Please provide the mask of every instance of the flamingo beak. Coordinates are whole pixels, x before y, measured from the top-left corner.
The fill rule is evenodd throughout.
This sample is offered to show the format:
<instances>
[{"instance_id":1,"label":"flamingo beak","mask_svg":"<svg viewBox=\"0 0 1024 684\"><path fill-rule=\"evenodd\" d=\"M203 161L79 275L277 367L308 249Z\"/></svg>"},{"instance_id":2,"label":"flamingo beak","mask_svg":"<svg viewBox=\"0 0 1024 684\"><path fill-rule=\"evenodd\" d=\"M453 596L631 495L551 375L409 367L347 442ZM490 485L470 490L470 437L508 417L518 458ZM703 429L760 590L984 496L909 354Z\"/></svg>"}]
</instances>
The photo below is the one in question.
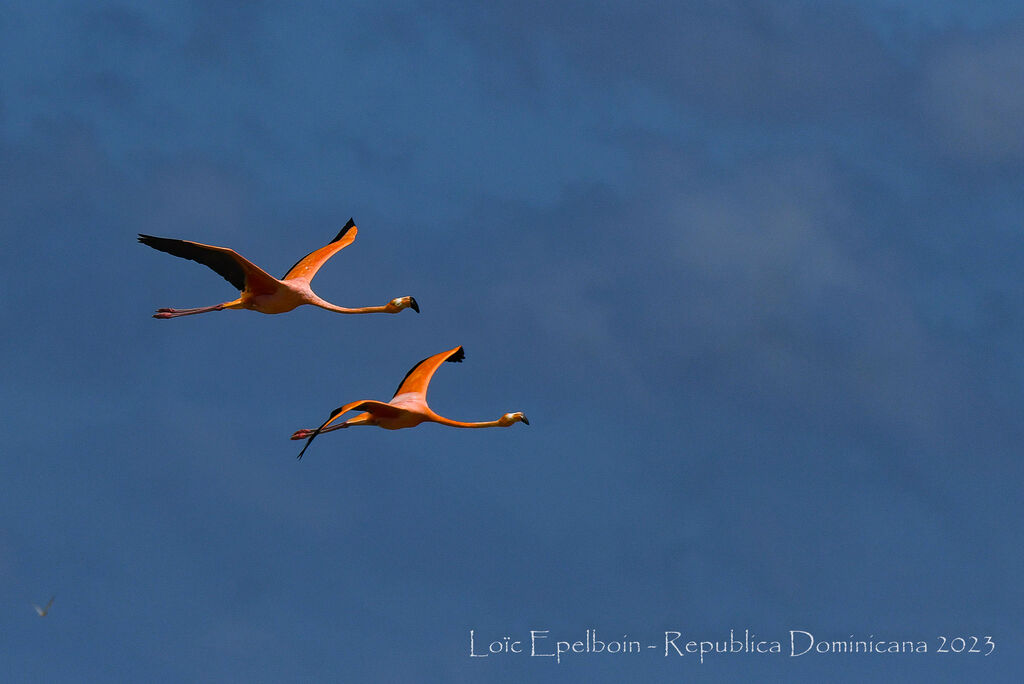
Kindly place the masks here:
<instances>
[{"instance_id":1,"label":"flamingo beak","mask_svg":"<svg viewBox=\"0 0 1024 684\"><path fill-rule=\"evenodd\" d=\"M522 421L525 425L529 426L530 425L529 421L525 415L522 416Z\"/></svg>"},{"instance_id":2,"label":"flamingo beak","mask_svg":"<svg viewBox=\"0 0 1024 684\"><path fill-rule=\"evenodd\" d=\"M410 303L410 308L412 308L415 312L420 313L420 310L417 302L414 297L409 297Z\"/></svg>"}]
</instances>

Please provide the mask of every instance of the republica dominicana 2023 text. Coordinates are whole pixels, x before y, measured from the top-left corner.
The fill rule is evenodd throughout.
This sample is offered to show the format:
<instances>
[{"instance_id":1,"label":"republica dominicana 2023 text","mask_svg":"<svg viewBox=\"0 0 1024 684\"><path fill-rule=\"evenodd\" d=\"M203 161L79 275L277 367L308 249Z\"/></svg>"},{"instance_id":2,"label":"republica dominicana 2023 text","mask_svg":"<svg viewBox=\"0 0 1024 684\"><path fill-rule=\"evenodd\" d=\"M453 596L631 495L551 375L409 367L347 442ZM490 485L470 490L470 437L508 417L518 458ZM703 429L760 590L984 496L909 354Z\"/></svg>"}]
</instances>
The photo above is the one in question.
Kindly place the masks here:
<instances>
[{"instance_id":1,"label":"republica dominicana 2023 text","mask_svg":"<svg viewBox=\"0 0 1024 684\"><path fill-rule=\"evenodd\" d=\"M929 654L982 657L992 655L997 644L991 635L937 635L928 639L893 638L874 634L820 637L810 631L797 629L789 630L780 638L764 637L750 630L729 630L728 637L707 638L674 630L666 630L654 640L640 640L624 634L617 638L600 637L597 629L589 628L575 639L563 639L552 635L549 629L533 629L520 636L503 635L497 638L480 634L474 629L469 630L469 657L474 658L503 657L515 656L549 658L560 664L563 659L577 656L612 655L638 656L646 653L664 657L692 657L700 663L713 656L760 655L775 655L793 658L807 656L859 654L872 655Z\"/></svg>"}]
</instances>

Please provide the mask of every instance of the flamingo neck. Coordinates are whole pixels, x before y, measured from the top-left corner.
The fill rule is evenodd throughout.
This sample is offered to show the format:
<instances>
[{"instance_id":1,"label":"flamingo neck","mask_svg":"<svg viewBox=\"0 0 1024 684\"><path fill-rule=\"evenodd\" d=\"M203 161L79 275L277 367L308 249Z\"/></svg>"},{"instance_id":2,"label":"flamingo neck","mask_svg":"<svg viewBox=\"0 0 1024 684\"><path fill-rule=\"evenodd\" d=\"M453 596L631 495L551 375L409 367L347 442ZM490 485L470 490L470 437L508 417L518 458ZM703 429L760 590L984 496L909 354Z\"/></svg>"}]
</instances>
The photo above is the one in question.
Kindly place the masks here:
<instances>
[{"instance_id":1,"label":"flamingo neck","mask_svg":"<svg viewBox=\"0 0 1024 684\"><path fill-rule=\"evenodd\" d=\"M465 422L452 420L435 414L433 414L429 419L437 423L453 427L464 428L478 428L501 427L506 425L500 419L492 421L480 422Z\"/></svg>"},{"instance_id":2,"label":"flamingo neck","mask_svg":"<svg viewBox=\"0 0 1024 684\"><path fill-rule=\"evenodd\" d=\"M387 305L381 306L376 306L352 308L341 307L330 303L324 300L318 298L310 303L314 305L329 311L346 314L384 313L388 313L392 311Z\"/></svg>"}]
</instances>

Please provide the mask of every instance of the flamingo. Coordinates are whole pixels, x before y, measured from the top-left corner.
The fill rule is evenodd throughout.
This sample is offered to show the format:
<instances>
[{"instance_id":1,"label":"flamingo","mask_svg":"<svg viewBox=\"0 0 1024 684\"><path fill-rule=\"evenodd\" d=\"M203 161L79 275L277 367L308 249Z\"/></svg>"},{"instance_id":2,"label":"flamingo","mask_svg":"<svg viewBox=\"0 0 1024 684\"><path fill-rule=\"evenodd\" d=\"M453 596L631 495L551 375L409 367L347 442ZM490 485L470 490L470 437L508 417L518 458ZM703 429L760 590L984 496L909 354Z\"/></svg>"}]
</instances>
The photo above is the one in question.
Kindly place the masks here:
<instances>
[{"instance_id":1,"label":"flamingo","mask_svg":"<svg viewBox=\"0 0 1024 684\"><path fill-rule=\"evenodd\" d=\"M497 420L484 422L460 422L443 417L431 410L426 401L426 393L432 377L443 362L462 362L465 357L464 349L460 346L453 349L433 355L419 362L406 374L391 400L387 403L371 400L362 400L347 404L332 411L327 421L315 430L300 429L291 436L292 440L307 439L306 444L296 458L300 459L318 434L352 426L373 425L392 430L414 427L427 421L460 428L507 427L520 421L529 426L529 422L522 412L506 413ZM351 410L363 411L358 415L336 425L330 426L341 415Z\"/></svg>"},{"instance_id":2,"label":"flamingo","mask_svg":"<svg viewBox=\"0 0 1024 684\"><path fill-rule=\"evenodd\" d=\"M395 298L385 305L356 308L346 308L334 305L322 299L311 290L310 282L321 267L335 254L353 242L358 230L351 218L331 242L300 259L279 281L231 249L182 240L157 237L139 234L138 241L155 249L208 266L241 291L239 298L213 306L189 309L160 308L153 318L165 319L228 309L249 309L268 314L285 313L305 303L343 314L384 313L397 313L408 307L419 313L418 302L411 296Z\"/></svg>"},{"instance_id":3,"label":"flamingo","mask_svg":"<svg viewBox=\"0 0 1024 684\"><path fill-rule=\"evenodd\" d=\"M32 604L39 617L46 617L50 610L56 596L52 596L43 608L35 604Z\"/></svg>"}]
</instances>

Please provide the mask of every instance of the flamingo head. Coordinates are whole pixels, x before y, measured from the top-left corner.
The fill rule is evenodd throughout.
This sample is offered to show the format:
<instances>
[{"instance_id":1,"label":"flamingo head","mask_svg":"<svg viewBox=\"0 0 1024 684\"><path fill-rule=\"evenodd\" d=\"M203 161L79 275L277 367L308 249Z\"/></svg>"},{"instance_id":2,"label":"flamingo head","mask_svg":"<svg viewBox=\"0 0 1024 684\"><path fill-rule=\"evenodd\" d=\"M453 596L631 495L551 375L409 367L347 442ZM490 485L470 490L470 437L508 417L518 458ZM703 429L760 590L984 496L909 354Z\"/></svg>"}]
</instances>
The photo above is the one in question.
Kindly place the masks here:
<instances>
[{"instance_id":1,"label":"flamingo head","mask_svg":"<svg viewBox=\"0 0 1024 684\"><path fill-rule=\"evenodd\" d=\"M522 422L527 425L530 424L523 412L514 412L512 413L508 413L502 416L499 420L502 426L510 426L517 422Z\"/></svg>"},{"instance_id":2,"label":"flamingo head","mask_svg":"<svg viewBox=\"0 0 1024 684\"><path fill-rule=\"evenodd\" d=\"M397 313L406 308L412 308L415 312L419 313L420 311L418 304L414 297L409 296L392 299L387 306L388 310L393 313Z\"/></svg>"}]
</instances>

